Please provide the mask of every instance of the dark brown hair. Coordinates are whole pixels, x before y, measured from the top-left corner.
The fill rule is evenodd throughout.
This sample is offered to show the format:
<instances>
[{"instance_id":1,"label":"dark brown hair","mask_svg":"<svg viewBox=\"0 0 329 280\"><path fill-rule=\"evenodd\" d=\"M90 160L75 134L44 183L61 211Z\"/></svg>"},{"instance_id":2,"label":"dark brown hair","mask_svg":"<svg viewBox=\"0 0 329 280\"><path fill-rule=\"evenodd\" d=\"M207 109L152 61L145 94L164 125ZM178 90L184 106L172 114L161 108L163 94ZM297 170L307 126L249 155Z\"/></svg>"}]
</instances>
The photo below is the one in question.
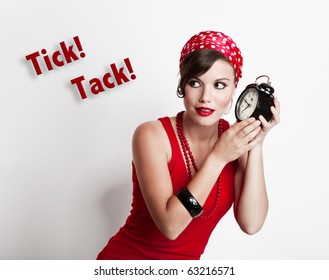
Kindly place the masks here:
<instances>
[{"instance_id":1,"label":"dark brown hair","mask_svg":"<svg viewBox=\"0 0 329 280\"><path fill-rule=\"evenodd\" d=\"M198 50L191 53L184 59L180 66L180 76L181 76L178 87L177 92L178 97L184 97L185 95L184 89L188 81L192 78L194 78L203 74L209 70L215 62L219 59L230 63L230 61L221 53L216 50L208 49L204 49L202 50Z\"/></svg>"}]
</instances>

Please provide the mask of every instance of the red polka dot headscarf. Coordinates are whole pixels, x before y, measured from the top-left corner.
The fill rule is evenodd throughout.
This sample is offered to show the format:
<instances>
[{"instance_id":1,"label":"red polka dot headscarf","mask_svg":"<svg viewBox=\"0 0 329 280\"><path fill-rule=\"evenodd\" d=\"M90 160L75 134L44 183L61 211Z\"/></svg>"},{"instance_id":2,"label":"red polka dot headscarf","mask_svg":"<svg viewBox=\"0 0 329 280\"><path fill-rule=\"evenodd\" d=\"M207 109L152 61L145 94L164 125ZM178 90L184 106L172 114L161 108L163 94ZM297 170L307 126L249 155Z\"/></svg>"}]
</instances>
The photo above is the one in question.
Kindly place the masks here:
<instances>
[{"instance_id":1,"label":"red polka dot headscarf","mask_svg":"<svg viewBox=\"0 0 329 280\"><path fill-rule=\"evenodd\" d=\"M207 49L212 49L216 50L224 55L229 60L235 71L236 77L236 87L239 80L242 76L243 57L242 56L240 50L232 39L228 36L221 32L213 31L203 31L191 37L187 43L184 46L181 52L180 65L185 58L191 53L198 50Z\"/></svg>"}]
</instances>

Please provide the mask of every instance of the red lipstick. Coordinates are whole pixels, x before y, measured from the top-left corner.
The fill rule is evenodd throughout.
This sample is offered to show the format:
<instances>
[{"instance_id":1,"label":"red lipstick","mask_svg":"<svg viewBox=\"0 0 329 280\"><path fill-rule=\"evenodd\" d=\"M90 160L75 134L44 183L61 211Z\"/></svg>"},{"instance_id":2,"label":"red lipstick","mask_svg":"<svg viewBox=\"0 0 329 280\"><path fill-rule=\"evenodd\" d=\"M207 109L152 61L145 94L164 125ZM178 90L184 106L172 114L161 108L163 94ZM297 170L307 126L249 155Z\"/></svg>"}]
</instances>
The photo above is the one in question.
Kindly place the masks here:
<instances>
[{"instance_id":1,"label":"red lipstick","mask_svg":"<svg viewBox=\"0 0 329 280\"><path fill-rule=\"evenodd\" d=\"M196 112L201 116L206 117L212 115L215 110L212 109L207 107L198 107L197 109L196 107Z\"/></svg>"}]
</instances>

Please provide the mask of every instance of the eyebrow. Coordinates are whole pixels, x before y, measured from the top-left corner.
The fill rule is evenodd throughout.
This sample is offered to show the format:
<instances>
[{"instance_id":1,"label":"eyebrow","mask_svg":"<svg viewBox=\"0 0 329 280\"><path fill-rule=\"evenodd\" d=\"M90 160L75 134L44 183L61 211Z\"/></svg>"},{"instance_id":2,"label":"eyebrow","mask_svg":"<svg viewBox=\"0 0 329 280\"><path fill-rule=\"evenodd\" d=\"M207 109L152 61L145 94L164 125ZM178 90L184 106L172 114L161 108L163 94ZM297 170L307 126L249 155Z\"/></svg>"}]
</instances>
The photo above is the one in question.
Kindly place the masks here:
<instances>
[{"instance_id":1,"label":"eyebrow","mask_svg":"<svg viewBox=\"0 0 329 280\"><path fill-rule=\"evenodd\" d=\"M220 81L225 80L230 81L230 79L228 78L221 78L214 80L216 81Z\"/></svg>"},{"instance_id":2,"label":"eyebrow","mask_svg":"<svg viewBox=\"0 0 329 280\"><path fill-rule=\"evenodd\" d=\"M227 78L223 77L225 78L219 78L214 81L223 81L221 80L231 81L229 80L231 79ZM190 80L195 79L200 81L201 79L198 77L196 76L189 79Z\"/></svg>"}]
</instances>

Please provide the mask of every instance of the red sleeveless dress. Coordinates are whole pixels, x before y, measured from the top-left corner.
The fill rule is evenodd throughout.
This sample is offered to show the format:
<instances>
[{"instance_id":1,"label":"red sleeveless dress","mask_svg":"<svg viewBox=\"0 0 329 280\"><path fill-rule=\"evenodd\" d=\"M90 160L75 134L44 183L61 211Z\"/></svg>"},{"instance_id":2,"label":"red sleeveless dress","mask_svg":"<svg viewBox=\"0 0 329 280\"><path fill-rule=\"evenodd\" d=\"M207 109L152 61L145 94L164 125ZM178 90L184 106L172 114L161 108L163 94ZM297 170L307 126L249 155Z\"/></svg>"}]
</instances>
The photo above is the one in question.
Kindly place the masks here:
<instances>
[{"instance_id":1,"label":"red sleeveless dress","mask_svg":"<svg viewBox=\"0 0 329 280\"><path fill-rule=\"evenodd\" d=\"M208 218L203 220L202 216L193 219L183 232L174 240L168 240L158 229L149 213L141 192L134 165L132 170L133 192L132 210L123 227L119 230L117 234L110 239L108 243L100 253L97 258L99 260L135 260L139 259L144 260L172 260L176 259L187 260L194 260L199 259L203 253L212 232L219 221L225 215L232 205L234 196L233 189L234 176L237 165L236 161L226 165L221 174L219 202L215 212ZM190 180L188 176L184 160L173 127L169 118L165 117L159 119L165 129L171 144L172 154L172 158L168 165L171 177L173 188L173 193L176 193L187 185ZM216 192L217 184L215 184L204 205L204 210L202 215L206 216L211 212L216 201ZM224 131L229 127L228 122L222 119Z\"/></svg>"}]
</instances>

